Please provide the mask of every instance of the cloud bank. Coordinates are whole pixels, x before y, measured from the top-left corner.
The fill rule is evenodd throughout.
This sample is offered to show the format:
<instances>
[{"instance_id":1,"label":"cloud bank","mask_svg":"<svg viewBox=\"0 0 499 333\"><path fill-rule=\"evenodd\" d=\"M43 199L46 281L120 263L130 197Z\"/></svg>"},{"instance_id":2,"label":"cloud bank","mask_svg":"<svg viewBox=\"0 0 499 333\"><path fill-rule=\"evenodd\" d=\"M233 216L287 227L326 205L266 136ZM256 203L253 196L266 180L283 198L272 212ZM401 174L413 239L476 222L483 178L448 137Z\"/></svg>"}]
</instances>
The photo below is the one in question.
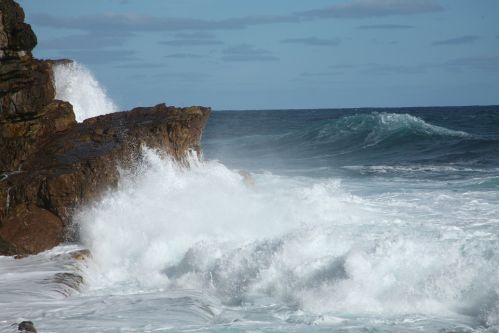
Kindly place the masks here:
<instances>
[{"instance_id":1,"label":"cloud bank","mask_svg":"<svg viewBox=\"0 0 499 333\"><path fill-rule=\"evenodd\" d=\"M351 1L337 4L321 9L311 10L298 13L297 14L304 17L321 19L328 18L360 18L379 17L401 15L411 15L443 11L443 7L438 4L435 0L353 0Z\"/></svg>"},{"instance_id":2,"label":"cloud bank","mask_svg":"<svg viewBox=\"0 0 499 333\"><path fill-rule=\"evenodd\" d=\"M336 46L340 44L340 39L336 38L329 39L325 39L314 37L308 37L304 38L292 38L281 40L281 43L292 44L299 44L313 46Z\"/></svg>"},{"instance_id":3,"label":"cloud bank","mask_svg":"<svg viewBox=\"0 0 499 333\"><path fill-rule=\"evenodd\" d=\"M222 51L224 55L222 58L223 61L233 62L262 61L266 62L269 61L276 61L280 59L272 55L270 51L264 49L260 49L248 44L240 44L238 45L232 46Z\"/></svg>"},{"instance_id":4,"label":"cloud bank","mask_svg":"<svg viewBox=\"0 0 499 333\"><path fill-rule=\"evenodd\" d=\"M394 24L374 24L372 25L362 25L358 27L358 29L363 30L399 30L412 29L416 27L410 25Z\"/></svg>"},{"instance_id":5,"label":"cloud bank","mask_svg":"<svg viewBox=\"0 0 499 333\"><path fill-rule=\"evenodd\" d=\"M469 44L474 42L480 39L480 37L479 36L471 35L465 35L467 36L462 36L454 38L442 40L435 41L431 44L434 46L451 45L456 45Z\"/></svg>"}]
</instances>

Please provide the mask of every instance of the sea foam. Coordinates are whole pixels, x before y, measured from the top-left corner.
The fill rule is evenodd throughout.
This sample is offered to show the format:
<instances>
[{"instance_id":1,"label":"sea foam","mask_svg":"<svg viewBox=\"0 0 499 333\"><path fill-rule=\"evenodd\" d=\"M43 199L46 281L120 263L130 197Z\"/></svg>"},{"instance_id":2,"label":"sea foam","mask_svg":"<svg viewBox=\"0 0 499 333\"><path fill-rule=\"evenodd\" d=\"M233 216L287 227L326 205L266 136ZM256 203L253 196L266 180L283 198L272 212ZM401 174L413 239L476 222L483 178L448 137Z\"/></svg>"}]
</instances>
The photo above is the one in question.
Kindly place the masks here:
<instances>
[{"instance_id":1,"label":"sea foam","mask_svg":"<svg viewBox=\"0 0 499 333\"><path fill-rule=\"evenodd\" d=\"M318 315L343 313L393 315L414 313L445 316L471 316L480 323L491 325L497 321L499 276L498 237L485 229L479 232L473 230L474 212L481 207L449 192L431 201L424 200L425 192L366 198L350 194L337 179L320 180L281 177L270 174L253 175L255 184L247 185L240 174L214 161L202 162L193 158L189 170L147 148L142 166L132 174L124 172L118 189L109 193L98 203L81 211L78 218L85 244L94 253L95 265L90 274L90 286L93 293L135 293L142 290L185 289L203 290L215 296L227 305L272 304L276 302L291 309L301 309Z\"/></svg>"}]
</instances>

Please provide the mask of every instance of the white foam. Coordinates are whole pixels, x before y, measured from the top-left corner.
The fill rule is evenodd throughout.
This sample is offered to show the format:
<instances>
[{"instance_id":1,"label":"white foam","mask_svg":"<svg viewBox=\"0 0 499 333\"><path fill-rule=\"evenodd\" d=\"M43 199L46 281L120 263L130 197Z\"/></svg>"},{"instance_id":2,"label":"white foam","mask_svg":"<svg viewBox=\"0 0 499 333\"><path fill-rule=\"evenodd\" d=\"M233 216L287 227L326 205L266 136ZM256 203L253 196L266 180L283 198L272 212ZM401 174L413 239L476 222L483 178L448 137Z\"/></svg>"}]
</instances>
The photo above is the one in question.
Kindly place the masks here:
<instances>
[{"instance_id":1,"label":"white foam","mask_svg":"<svg viewBox=\"0 0 499 333\"><path fill-rule=\"evenodd\" d=\"M78 217L85 243L94 254L91 288L96 293L132 293L153 288L208 290L227 304L249 304L268 298L273 302L296 306L316 314L365 313L388 315L415 313L444 316L469 315L483 322L493 322L498 306L497 287L499 283L499 242L492 226L475 231L476 226L493 216L476 212L490 210L498 214L498 207L492 208L489 200L481 201L470 193L464 196L447 192L435 197L433 193L393 194L362 198L349 194L337 180L317 180L279 177L269 174L255 175L255 185L246 186L241 176L218 163L192 161L191 169L185 169L147 149L145 162L135 174L123 174L119 189L108 194L102 201L82 211Z\"/></svg>"},{"instance_id":2,"label":"white foam","mask_svg":"<svg viewBox=\"0 0 499 333\"><path fill-rule=\"evenodd\" d=\"M388 130L392 130L406 128L413 129L419 132L430 134L444 135L448 136L467 137L472 137L469 133L462 131L448 129L444 127L433 125L426 122L422 119L412 115L408 114L403 114L389 113L384 112L380 113L373 113L377 119L378 124L384 128Z\"/></svg>"},{"instance_id":3,"label":"white foam","mask_svg":"<svg viewBox=\"0 0 499 333\"><path fill-rule=\"evenodd\" d=\"M104 89L94 77L88 69L79 63L74 62L66 64L58 64L54 66L54 72L56 91L56 98L62 100L70 102L73 106L77 122L81 122L85 119L118 111L116 104L108 97Z\"/></svg>"}]
</instances>

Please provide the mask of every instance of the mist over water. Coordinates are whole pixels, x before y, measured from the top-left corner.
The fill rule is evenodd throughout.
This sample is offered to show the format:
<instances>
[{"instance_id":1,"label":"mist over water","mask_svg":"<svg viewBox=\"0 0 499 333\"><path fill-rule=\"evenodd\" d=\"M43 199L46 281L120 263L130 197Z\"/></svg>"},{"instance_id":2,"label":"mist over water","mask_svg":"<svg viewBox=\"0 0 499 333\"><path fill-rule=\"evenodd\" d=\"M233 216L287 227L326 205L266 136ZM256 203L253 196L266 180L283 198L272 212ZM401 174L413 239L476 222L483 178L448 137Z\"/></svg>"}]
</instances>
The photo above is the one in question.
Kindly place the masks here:
<instances>
[{"instance_id":1,"label":"mist over water","mask_svg":"<svg viewBox=\"0 0 499 333\"><path fill-rule=\"evenodd\" d=\"M499 324L499 108L458 109L314 110L288 111L213 112L203 137L204 157L190 156L188 169L144 146L142 159L133 170L122 170L118 187L105 193L100 200L79 209L74 220L83 240L81 245L67 245L27 259L0 258L1 302L9 308L0 317L0 330L8 331L11 318L34 320L40 331L64 330L70 321L72 332L112 332L118 329L136 332L167 331L340 331L356 332L375 331L402 332L430 331L449 332L497 332ZM56 66L57 97L73 103L78 121L117 109L89 72L78 64ZM78 291L52 276L64 273L79 274L86 280ZM77 248L89 248L93 259L75 264L67 254Z\"/></svg>"}]
</instances>

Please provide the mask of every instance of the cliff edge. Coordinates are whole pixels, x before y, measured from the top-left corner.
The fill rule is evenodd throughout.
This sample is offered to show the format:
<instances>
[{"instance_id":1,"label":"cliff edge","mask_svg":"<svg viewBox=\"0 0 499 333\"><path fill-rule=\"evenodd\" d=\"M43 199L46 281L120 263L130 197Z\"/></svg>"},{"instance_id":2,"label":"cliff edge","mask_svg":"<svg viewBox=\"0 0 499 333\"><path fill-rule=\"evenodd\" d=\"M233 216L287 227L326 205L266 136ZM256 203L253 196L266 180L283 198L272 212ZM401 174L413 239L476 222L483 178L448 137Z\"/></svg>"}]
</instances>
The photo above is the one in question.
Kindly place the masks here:
<instances>
[{"instance_id":1,"label":"cliff edge","mask_svg":"<svg viewBox=\"0 0 499 333\"><path fill-rule=\"evenodd\" d=\"M0 255L33 254L53 247L66 240L74 209L97 198L101 192L118 183L117 165L128 165L140 157L142 145L161 150L180 161L192 150L199 152L201 135L211 109L203 107L177 108L162 104L152 107L144 107L91 118L77 124L71 103L56 100L52 66L55 62L34 59L31 52L38 42L30 26L24 22L24 13L21 7L12 0L0 0Z\"/></svg>"}]
</instances>

